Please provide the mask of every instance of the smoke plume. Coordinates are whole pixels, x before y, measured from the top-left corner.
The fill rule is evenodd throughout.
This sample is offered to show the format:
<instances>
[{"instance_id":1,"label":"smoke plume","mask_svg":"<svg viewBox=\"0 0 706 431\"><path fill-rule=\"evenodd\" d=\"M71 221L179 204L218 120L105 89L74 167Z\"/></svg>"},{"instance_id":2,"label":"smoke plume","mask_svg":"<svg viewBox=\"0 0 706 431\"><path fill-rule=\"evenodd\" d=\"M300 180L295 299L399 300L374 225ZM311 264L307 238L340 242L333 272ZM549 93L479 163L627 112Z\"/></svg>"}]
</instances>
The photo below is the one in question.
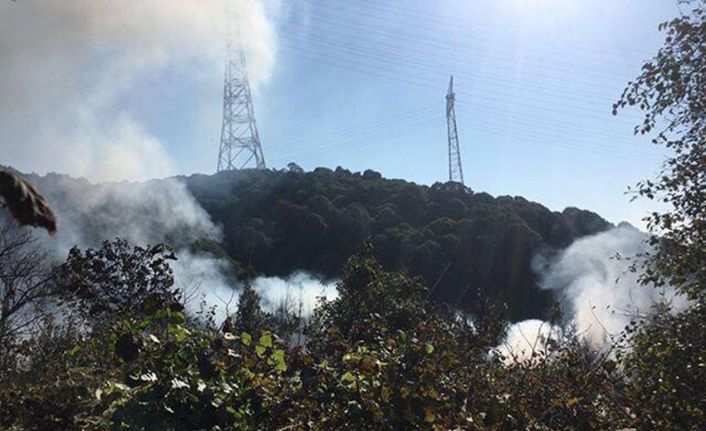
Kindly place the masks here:
<instances>
[{"instance_id":1,"label":"smoke plume","mask_svg":"<svg viewBox=\"0 0 706 431\"><path fill-rule=\"evenodd\" d=\"M532 360L532 354L535 352L540 352L544 351L549 340L555 340L559 339L562 332L560 328L543 321L534 319L518 322L510 327L502 344L495 349L505 358L505 362L509 364L516 362L521 362Z\"/></svg>"},{"instance_id":2,"label":"smoke plume","mask_svg":"<svg viewBox=\"0 0 706 431\"><path fill-rule=\"evenodd\" d=\"M194 0L106 1L84 0L62 1L24 0L0 2L0 58L3 66L0 85L0 145L3 149L4 162L26 172L61 172L96 180L142 180L175 174L175 164L166 148L169 143L162 142L149 130L143 114L159 115L166 107L159 103L159 94L146 94L145 82L169 71L188 69L203 82L222 83L225 18L224 0ZM234 16L247 38L243 38L252 83L256 86L268 77L275 59L275 35L264 5L256 0L226 0L233 3ZM202 100L205 95L190 95L190 102L199 106L221 106L217 98Z\"/></svg>"},{"instance_id":3,"label":"smoke plume","mask_svg":"<svg viewBox=\"0 0 706 431\"><path fill-rule=\"evenodd\" d=\"M281 305L287 310L307 317L311 315L320 298L331 300L337 296L335 283L323 281L308 273L300 271L285 278L275 277L257 277L252 282L252 287L260 296L262 300L261 304L264 310L274 313ZM202 303L208 308L213 307L215 312L214 319L218 325L230 314L234 312L237 306L241 286L237 284L227 283L224 277L214 277L214 274L226 274L227 270L222 262L201 257L191 257L186 260L188 267L179 264L175 269L175 274L179 280L193 280L196 284L196 293L189 301L187 307L192 312L198 312Z\"/></svg>"},{"instance_id":4,"label":"smoke plume","mask_svg":"<svg viewBox=\"0 0 706 431\"><path fill-rule=\"evenodd\" d=\"M646 243L647 235L628 224L622 224L616 228L588 237L576 241L556 257L548 260L539 256L535 261L536 266L542 277L541 288L554 290L562 302L569 321L584 338L594 345L600 345L610 337L622 331L631 318L638 314L649 313L653 306L659 302L670 302L676 310L686 307L686 299L677 295L671 287L659 288L639 284L639 273L631 270L631 266L635 264L639 271L641 256L650 251L650 246Z\"/></svg>"},{"instance_id":5,"label":"smoke plume","mask_svg":"<svg viewBox=\"0 0 706 431\"><path fill-rule=\"evenodd\" d=\"M230 283L227 265L207 255L194 255L187 250L195 240L221 240L221 232L191 195L184 184L175 179L132 183L114 181L142 181L176 174L177 165L170 155L172 142L162 142L150 128L167 114L158 94L150 93L149 83L168 73L188 71L192 80L217 87L222 85L226 20L231 18L245 37L241 39L248 61L249 77L254 88L267 79L275 60L275 36L270 17L277 14L279 0L193 0L107 1L81 0L65 1L25 0L18 2L0 1L0 58L3 66L0 83L0 142L4 159L0 162L27 172L60 172L102 183L96 184L59 175L36 178L37 184L53 205L59 221L58 237L46 243L61 260L72 246L98 247L103 240L119 237L140 245L168 242L175 246L179 260L173 265L178 284L225 289ZM173 91L183 91L197 110L220 110L220 100L181 85Z\"/></svg>"},{"instance_id":6,"label":"smoke plume","mask_svg":"<svg viewBox=\"0 0 706 431\"><path fill-rule=\"evenodd\" d=\"M299 271L286 278L272 277L261 277L254 280L253 284L253 288L261 294L265 308L272 310L278 307L283 302L297 311L300 305L302 314L306 316L312 313L319 299L333 300L337 297L336 282L324 282L308 273Z\"/></svg>"},{"instance_id":7,"label":"smoke plume","mask_svg":"<svg viewBox=\"0 0 706 431\"><path fill-rule=\"evenodd\" d=\"M235 311L241 287L233 268L229 263L210 254L193 252L191 247L195 242L207 240L221 242L223 233L198 203L181 180L173 178L143 182L129 182L93 184L84 179L76 179L63 175L51 174L43 177L31 176L32 180L52 204L59 222L59 229L54 237L39 235L58 260L64 259L72 246L97 248L105 240L120 237L138 245L152 245L166 241L174 247L178 260L169 263L174 271L176 287L185 292L188 311L198 312L202 303L208 308L214 307L216 323L222 322L227 314ZM287 277L260 277L252 281L253 288L261 295L263 308L271 312L283 305L305 316L311 314L319 297L334 298L336 294L335 283L327 283L305 272L297 272Z\"/></svg>"}]
</instances>

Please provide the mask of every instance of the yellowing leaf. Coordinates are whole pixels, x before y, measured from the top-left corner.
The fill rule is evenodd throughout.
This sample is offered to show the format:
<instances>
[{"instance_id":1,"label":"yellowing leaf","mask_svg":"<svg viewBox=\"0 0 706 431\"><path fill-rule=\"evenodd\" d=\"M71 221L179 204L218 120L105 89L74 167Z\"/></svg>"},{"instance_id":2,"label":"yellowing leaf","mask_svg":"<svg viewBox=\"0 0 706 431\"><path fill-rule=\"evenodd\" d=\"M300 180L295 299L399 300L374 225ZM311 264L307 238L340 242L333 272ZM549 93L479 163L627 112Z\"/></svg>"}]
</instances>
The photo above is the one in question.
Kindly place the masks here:
<instances>
[{"instance_id":1,"label":"yellowing leaf","mask_svg":"<svg viewBox=\"0 0 706 431\"><path fill-rule=\"evenodd\" d=\"M428 423L432 423L436 420L435 414L430 406L426 406L424 409L425 415L425 421Z\"/></svg>"},{"instance_id":2,"label":"yellowing leaf","mask_svg":"<svg viewBox=\"0 0 706 431\"><path fill-rule=\"evenodd\" d=\"M582 398L578 397L575 397L568 400L567 403L568 406L571 407L577 404L581 401Z\"/></svg>"},{"instance_id":3,"label":"yellowing leaf","mask_svg":"<svg viewBox=\"0 0 706 431\"><path fill-rule=\"evenodd\" d=\"M400 394L403 399L409 398L408 397L411 392L411 389L407 386L402 386L400 389Z\"/></svg>"}]
</instances>

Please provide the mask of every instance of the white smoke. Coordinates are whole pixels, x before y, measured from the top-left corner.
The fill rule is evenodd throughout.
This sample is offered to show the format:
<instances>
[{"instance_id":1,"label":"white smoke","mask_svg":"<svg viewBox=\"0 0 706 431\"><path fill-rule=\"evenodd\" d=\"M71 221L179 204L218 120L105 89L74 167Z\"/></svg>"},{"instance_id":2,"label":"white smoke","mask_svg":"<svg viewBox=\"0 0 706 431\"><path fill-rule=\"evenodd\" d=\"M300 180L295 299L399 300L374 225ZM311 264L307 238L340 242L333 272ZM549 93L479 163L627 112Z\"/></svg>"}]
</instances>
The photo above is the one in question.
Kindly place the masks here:
<instances>
[{"instance_id":1,"label":"white smoke","mask_svg":"<svg viewBox=\"0 0 706 431\"><path fill-rule=\"evenodd\" d=\"M128 182L92 184L85 180L79 180L61 175L50 175L34 180L39 188L51 203L56 213L59 227L56 236L47 242L61 255L75 245L82 247L99 247L102 241L120 237L138 245L155 244L169 239L175 247L184 247L199 239L221 240L221 229L213 224L208 215L199 205L182 182L173 178L143 182Z\"/></svg>"},{"instance_id":2,"label":"white smoke","mask_svg":"<svg viewBox=\"0 0 706 431\"><path fill-rule=\"evenodd\" d=\"M565 314L565 325L570 328L583 340L595 349L603 349L624 329L631 319L649 314L658 303L668 303L675 312L688 307L688 301L668 286L659 288L643 285L638 281L641 261L652 249L647 243L647 235L629 224L625 223L607 231L579 239L556 256L549 258L543 255L535 256L534 268L541 277L541 288L553 290L560 301ZM511 325L505 340L495 350L502 354L508 362L529 360L533 351L542 351L550 339L559 340L566 334L563 329L539 320L528 320Z\"/></svg>"},{"instance_id":3,"label":"white smoke","mask_svg":"<svg viewBox=\"0 0 706 431\"><path fill-rule=\"evenodd\" d=\"M56 259L60 261L66 258L69 248L76 246L83 249L100 247L103 241L118 238L124 239L135 245L146 246L166 242L174 247L178 260L172 262L176 285L191 294L202 289L225 289L233 271L225 262L207 254L194 254L189 248L197 241L208 241L221 242L222 230L212 222L209 216L193 197L183 182L174 178L144 182L126 182L93 184L85 180L74 179L64 175L51 174L47 176L30 178L51 203L57 216L58 230L54 237L39 235L47 248L53 251Z\"/></svg>"},{"instance_id":4,"label":"white smoke","mask_svg":"<svg viewBox=\"0 0 706 431\"><path fill-rule=\"evenodd\" d=\"M13 165L23 171L62 172L97 180L141 180L174 174L175 167L164 144L150 133L146 123L134 111L148 103L153 111L166 108L151 99L139 100L139 84L170 69L188 68L199 73L202 81L220 84L223 74L223 57L225 30L225 0L132 0L110 1L80 0L64 1L24 0L0 2L0 61L2 65L0 84L0 144L5 159L1 163ZM233 3L234 15L242 32L251 81L256 86L268 77L275 59L275 34L264 4L256 0L226 0ZM199 106L221 106L209 95L194 95L193 103Z\"/></svg>"},{"instance_id":5,"label":"white smoke","mask_svg":"<svg viewBox=\"0 0 706 431\"><path fill-rule=\"evenodd\" d=\"M262 297L265 308L272 310L276 309L282 303L293 306L293 311L298 311L301 304L301 311L303 315L308 316L313 312L320 298L331 300L335 299L338 295L335 282L325 282L305 272L300 271L292 274L288 278L270 277L262 277L258 278L253 281L253 287Z\"/></svg>"},{"instance_id":6,"label":"white smoke","mask_svg":"<svg viewBox=\"0 0 706 431\"><path fill-rule=\"evenodd\" d=\"M166 144L150 132L148 120L134 112L161 111L166 107L142 93L148 80L172 70L192 72L200 81L222 86L227 9L242 34L251 83L255 88L269 77L275 58L275 32L269 17L277 14L279 0L128 0L112 1L78 0L66 1L24 0L0 2L0 146L4 165L11 165L23 171L60 172L88 178L93 181L146 180L175 174L175 165ZM173 264L178 284L223 289L227 284L227 265L207 255L194 255L188 251L189 244L198 239L221 240L221 233L182 183L174 179L136 183L115 182L95 184L58 175L38 179L38 186L51 202L57 214L59 229L56 238L46 242L62 260L70 247L98 247L102 241L120 237L138 245L172 242L180 259ZM220 101L208 94L195 94L192 105L220 107Z\"/></svg>"},{"instance_id":7,"label":"white smoke","mask_svg":"<svg viewBox=\"0 0 706 431\"><path fill-rule=\"evenodd\" d=\"M277 277L257 277L252 282L252 287L260 295L262 309L269 312L275 312L280 306L284 306L289 311L307 317L312 314L320 298L331 300L337 298L336 283L324 281L306 272L298 271L285 278ZM227 283L223 277L214 277L213 274L225 274L228 270L222 262L211 259L197 258L188 258L187 263L188 267L178 264L175 268L175 274L179 279L192 283L192 288L196 282L198 291L187 304L187 309L193 313L199 311L201 304L214 309L214 319L216 324L222 323L228 315L236 312L241 286L237 283Z\"/></svg>"},{"instance_id":8,"label":"white smoke","mask_svg":"<svg viewBox=\"0 0 706 431\"><path fill-rule=\"evenodd\" d=\"M561 328L540 320L532 319L514 324L510 327L502 344L495 349L499 353L503 356L505 363L509 364L533 360L535 354L540 354L546 351L549 340L560 340L562 332Z\"/></svg>"},{"instance_id":9,"label":"white smoke","mask_svg":"<svg viewBox=\"0 0 706 431\"><path fill-rule=\"evenodd\" d=\"M569 313L570 323L575 324L576 331L592 344L597 346L609 340L610 336L620 333L632 317L649 312L659 302L670 302L675 309L683 309L687 304L685 299L675 293L670 287L659 288L641 285L638 280L641 255L651 251L646 234L627 224L623 224L616 228L588 237L577 240L557 257L549 261L536 260L537 267L541 269L541 288L553 290L563 303L565 311ZM635 263L638 273L630 269Z\"/></svg>"},{"instance_id":10,"label":"white smoke","mask_svg":"<svg viewBox=\"0 0 706 431\"><path fill-rule=\"evenodd\" d=\"M190 247L196 240L222 241L222 233L190 193L183 182L174 178L144 182L127 182L94 184L82 179L74 179L64 175L51 174L47 176L30 178L51 203L57 215L59 228L55 237L39 235L59 260L64 259L72 246L99 248L102 242L117 237L128 240L133 244L143 246L166 242L174 246L177 260L169 263L174 272L176 287L184 292L188 312L195 313L201 311L201 305L215 310L214 319L219 325L228 314L235 312L242 287L231 264L210 254L192 252ZM282 305L289 307L289 311L300 313L306 317L312 313L320 297L330 300L337 296L336 283L324 281L308 273L300 271L285 277L259 277L252 281L253 288L261 295L263 309L273 312Z\"/></svg>"},{"instance_id":11,"label":"white smoke","mask_svg":"<svg viewBox=\"0 0 706 431\"><path fill-rule=\"evenodd\" d=\"M178 260L171 264L174 273L176 286L184 293L184 298L187 311L194 315L202 311L213 310L213 320L220 325L227 316L235 311L239 297L239 290L232 273L232 269L222 260L202 255L195 255L185 250L178 252Z\"/></svg>"}]
</instances>

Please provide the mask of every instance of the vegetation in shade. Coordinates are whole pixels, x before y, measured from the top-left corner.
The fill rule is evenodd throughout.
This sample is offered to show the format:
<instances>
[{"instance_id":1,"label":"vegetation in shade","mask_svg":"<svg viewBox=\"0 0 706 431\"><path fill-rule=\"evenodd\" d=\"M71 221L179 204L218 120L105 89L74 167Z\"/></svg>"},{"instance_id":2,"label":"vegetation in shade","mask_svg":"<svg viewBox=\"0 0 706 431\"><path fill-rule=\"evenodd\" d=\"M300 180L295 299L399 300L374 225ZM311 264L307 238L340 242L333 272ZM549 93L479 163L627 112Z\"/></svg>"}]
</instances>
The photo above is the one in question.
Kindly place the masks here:
<instances>
[{"instance_id":1,"label":"vegetation in shade","mask_svg":"<svg viewBox=\"0 0 706 431\"><path fill-rule=\"evenodd\" d=\"M454 183L425 186L401 180L386 179L372 170L356 173L340 168L333 170L321 167L309 173L293 166L283 171L230 171L212 175L194 175L180 179L214 223L223 227L222 241L205 240L177 222L166 235L152 241L166 241L178 248L188 247L194 251L211 253L232 263L243 281L255 276L288 276L293 272L303 270L331 279L338 278L347 259L364 239L371 239L378 260L387 271L404 271L413 276L421 276L427 284L438 284L431 299L454 305L469 312L478 312L474 299L478 296L495 297L506 303L508 316L514 321L530 318L546 318L555 302L551 292L538 288L539 279L532 267L532 258L540 251L548 256L569 245L578 238L608 229L611 225L595 213L574 208L555 213L540 204L518 197L500 196L478 193ZM111 221L121 217L121 194L103 186L57 174L43 176L25 175L53 199L53 204L80 226L84 243L99 247L111 225ZM94 196L102 190L107 197L88 211L79 211L86 196ZM183 186L173 179L150 181L159 190ZM149 201L135 207L135 213L149 210Z\"/></svg>"},{"instance_id":2,"label":"vegetation in shade","mask_svg":"<svg viewBox=\"0 0 706 431\"><path fill-rule=\"evenodd\" d=\"M538 288L538 278L532 268L532 257L540 250L552 251L566 247L579 237L596 233L610 227L609 223L593 213L572 208L558 213L520 197L493 197L485 193L476 193L456 183L437 184L427 187L400 180L383 179L377 171L354 173L341 168L334 170L320 168L306 174L303 170L222 172L213 176L195 175L184 179L195 198L224 229L224 249L250 276L259 274L285 276L297 270L305 270L332 278L338 278L346 260L360 243L369 237L374 245L375 256L387 271L405 271L412 276L421 276L428 285L438 283L432 298L476 313L474 298L479 295L501 298L508 306L508 314L512 320L546 317L553 303L551 293Z\"/></svg>"},{"instance_id":3,"label":"vegetation in shade","mask_svg":"<svg viewBox=\"0 0 706 431\"><path fill-rule=\"evenodd\" d=\"M337 300L321 303L305 328L307 343L292 344L296 334L277 330L260 307L257 294L244 295L231 323L217 329L208 318L189 319L173 306L153 307L149 299L159 287L142 278L134 291L135 309L131 311L114 306L87 307L88 312L68 316L62 324L48 318L38 328L36 333L3 353L14 357L14 365L0 373L0 427L7 429L116 430L364 429L373 430L423 429L518 430L574 429L698 429L705 424L703 393L703 368L704 342L690 315L658 315L670 322L634 327L633 349L615 356L592 350L570 334L554 334L551 341L534 348L528 361L516 361L493 350L503 330L490 336L481 318L476 325L428 299L431 290L420 279L386 271L376 262L368 242L345 265ZM121 300L100 289L94 298L98 304L121 304ZM121 250L119 255L101 262L123 261L132 251L107 243L104 248ZM669 325L677 332L671 336L649 329ZM154 275L161 280L169 269L157 267ZM697 307L689 313L704 314ZM103 255L99 250L84 255Z\"/></svg>"}]
</instances>

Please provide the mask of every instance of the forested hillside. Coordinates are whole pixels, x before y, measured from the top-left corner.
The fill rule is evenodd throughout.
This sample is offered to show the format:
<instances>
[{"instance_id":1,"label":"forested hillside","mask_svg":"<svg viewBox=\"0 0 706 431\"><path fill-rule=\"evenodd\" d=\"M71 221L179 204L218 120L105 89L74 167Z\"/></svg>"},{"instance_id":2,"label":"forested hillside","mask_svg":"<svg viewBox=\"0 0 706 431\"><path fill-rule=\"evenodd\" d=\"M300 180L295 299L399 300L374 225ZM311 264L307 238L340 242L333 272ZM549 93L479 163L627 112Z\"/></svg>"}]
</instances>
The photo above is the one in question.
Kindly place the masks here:
<instances>
[{"instance_id":1,"label":"forested hillside","mask_svg":"<svg viewBox=\"0 0 706 431\"><path fill-rule=\"evenodd\" d=\"M73 231L64 242L67 249L75 244L96 247L103 241L120 235L142 245L165 241L179 248L187 247L197 252L210 252L221 257L227 254L242 279L259 275L283 277L301 269L329 279L339 278L346 261L364 240L370 239L377 260L388 271L405 271L411 276L421 276L425 283L436 286L431 293L434 299L471 312L481 312L479 296L508 306L508 319L545 318L553 301L552 292L538 288L539 277L532 261L538 255L549 256L565 248L578 238L605 230L611 225L595 213L570 207L559 213L521 197L499 196L474 192L456 183L440 183L424 186L402 180L386 179L376 172L353 173L345 169L318 168L310 173L299 169L258 171L245 170L136 183L93 184L85 180L57 174L26 176L44 192L59 210L62 232ZM221 245L211 240L215 237L208 218L223 230ZM208 213L199 217L200 206Z\"/></svg>"},{"instance_id":2,"label":"forested hillside","mask_svg":"<svg viewBox=\"0 0 706 431\"><path fill-rule=\"evenodd\" d=\"M510 319L515 320L531 317L545 317L552 295L537 288L538 277L532 269L532 258L540 251L547 253L566 247L579 237L605 230L610 224L594 213L573 208L558 213L520 197L503 196L495 198L485 193L476 193L456 183L437 183L429 187L401 180L384 179L376 172L353 173L343 168L333 170L322 168L306 173L296 167L287 171L251 171L223 172L213 176L195 175L185 178L188 187L199 203L224 230L224 246L227 253L253 274L286 275L297 270L313 271L326 277L338 277L346 260L363 240L371 238L376 257L386 270L406 270L411 276L422 276L428 284L438 284L433 293L437 299L473 312L479 294L508 304Z\"/></svg>"}]
</instances>

